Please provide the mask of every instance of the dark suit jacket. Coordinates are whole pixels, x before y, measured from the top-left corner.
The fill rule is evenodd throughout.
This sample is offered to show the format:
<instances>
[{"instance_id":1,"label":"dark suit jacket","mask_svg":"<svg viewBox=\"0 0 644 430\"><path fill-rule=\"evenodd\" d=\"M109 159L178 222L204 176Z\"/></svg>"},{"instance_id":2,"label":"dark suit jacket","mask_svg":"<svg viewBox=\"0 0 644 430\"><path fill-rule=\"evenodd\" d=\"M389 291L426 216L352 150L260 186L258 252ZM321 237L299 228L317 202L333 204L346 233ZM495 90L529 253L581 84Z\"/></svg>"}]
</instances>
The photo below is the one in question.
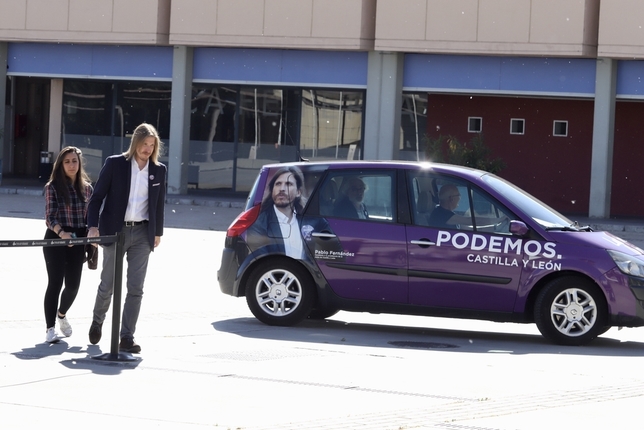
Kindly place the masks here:
<instances>
[{"instance_id":1,"label":"dark suit jacket","mask_svg":"<svg viewBox=\"0 0 644 430\"><path fill-rule=\"evenodd\" d=\"M453 215L454 217L454 212L444 208L441 206L436 206L431 213L428 220L429 226L433 227L448 228L452 228L456 226L453 224L448 226L447 222Z\"/></svg>"},{"instance_id":2,"label":"dark suit jacket","mask_svg":"<svg viewBox=\"0 0 644 430\"><path fill-rule=\"evenodd\" d=\"M247 231L246 241L252 251L265 247L270 247L266 250L270 253L275 252L285 254L285 247L281 229L272 204L262 209L256 221L251 225ZM300 234L297 230L294 234Z\"/></svg>"},{"instance_id":3,"label":"dark suit jacket","mask_svg":"<svg viewBox=\"0 0 644 430\"><path fill-rule=\"evenodd\" d=\"M359 217L358 211L354 205L348 197L349 196L344 196L339 200L335 203L333 213L334 216L342 217L347 218L353 218L358 219ZM368 213L365 205L363 203L364 214L365 218L368 218Z\"/></svg>"},{"instance_id":4,"label":"dark suit jacket","mask_svg":"<svg viewBox=\"0 0 644 430\"><path fill-rule=\"evenodd\" d=\"M88 206L87 217L88 227L98 227L101 235L114 235L122 230L129 197L131 178L131 160L127 160L124 155L115 155L107 158L101 170ZM166 166L162 164L156 165L150 160L149 164L148 195L148 205L149 211L148 222L148 233L151 249L154 249L154 242L155 236L163 236L165 192L166 192Z\"/></svg>"}]
</instances>

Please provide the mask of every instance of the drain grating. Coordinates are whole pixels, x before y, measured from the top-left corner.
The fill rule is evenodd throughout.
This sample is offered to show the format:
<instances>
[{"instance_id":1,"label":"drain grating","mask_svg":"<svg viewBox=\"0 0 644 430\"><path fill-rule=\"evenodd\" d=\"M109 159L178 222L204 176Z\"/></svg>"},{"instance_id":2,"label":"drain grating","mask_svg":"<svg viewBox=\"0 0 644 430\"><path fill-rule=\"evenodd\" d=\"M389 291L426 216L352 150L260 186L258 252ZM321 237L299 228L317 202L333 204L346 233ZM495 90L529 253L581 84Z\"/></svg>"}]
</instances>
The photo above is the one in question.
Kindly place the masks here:
<instances>
[{"instance_id":1,"label":"drain grating","mask_svg":"<svg viewBox=\"0 0 644 430\"><path fill-rule=\"evenodd\" d=\"M406 347L426 349L441 349L458 348L458 346L453 344L442 343L432 342L406 341L389 341L388 344L399 347Z\"/></svg>"}]
</instances>

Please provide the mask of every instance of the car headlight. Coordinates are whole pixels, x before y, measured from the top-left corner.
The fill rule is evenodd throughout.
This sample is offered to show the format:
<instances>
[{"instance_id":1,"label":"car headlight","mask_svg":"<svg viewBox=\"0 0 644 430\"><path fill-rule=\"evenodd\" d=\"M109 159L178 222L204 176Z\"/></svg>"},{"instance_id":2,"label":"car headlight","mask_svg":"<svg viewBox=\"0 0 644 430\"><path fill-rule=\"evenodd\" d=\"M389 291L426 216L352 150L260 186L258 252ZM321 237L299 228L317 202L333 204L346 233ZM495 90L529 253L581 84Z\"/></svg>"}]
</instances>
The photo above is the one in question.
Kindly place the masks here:
<instances>
[{"instance_id":1,"label":"car headlight","mask_svg":"<svg viewBox=\"0 0 644 430\"><path fill-rule=\"evenodd\" d=\"M644 277L644 261L641 257L629 255L624 253L612 250L607 250L607 251L620 270L624 273L628 275L639 277Z\"/></svg>"}]
</instances>

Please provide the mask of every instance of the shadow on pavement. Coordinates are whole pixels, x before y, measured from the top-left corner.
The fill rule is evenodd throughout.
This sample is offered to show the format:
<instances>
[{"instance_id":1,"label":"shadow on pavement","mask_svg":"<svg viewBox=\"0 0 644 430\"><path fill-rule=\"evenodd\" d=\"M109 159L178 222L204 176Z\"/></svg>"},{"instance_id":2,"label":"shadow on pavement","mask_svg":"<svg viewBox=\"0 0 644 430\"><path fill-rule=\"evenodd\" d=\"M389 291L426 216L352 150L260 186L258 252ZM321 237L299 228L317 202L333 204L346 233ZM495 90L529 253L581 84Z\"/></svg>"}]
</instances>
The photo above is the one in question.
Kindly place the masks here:
<instances>
[{"instance_id":1,"label":"shadow on pavement","mask_svg":"<svg viewBox=\"0 0 644 430\"><path fill-rule=\"evenodd\" d=\"M644 357L644 343L636 342L624 342L604 336L596 339L588 345L580 347L561 346L550 343L540 335L435 328L413 327L347 322L336 320L306 320L296 326L290 327L279 327L267 326L253 318L236 318L211 323L215 330L238 335L246 338L263 339L336 345L405 349L484 354L488 353L516 355L531 354L561 354L587 356L617 356Z\"/></svg>"},{"instance_id":2,"label":"shadow on pavement","mask_svg":"<svg viewBox=\"0 0 644 430\"><path fill-rule=\"evenodd\" d=\"M33 347L23 348L21 351L10 353L17 358L23 360L36 360L44 358L56 356L86 354L82 356L62 360L60 363L67 368L75 370L88 370L96 374L107 375L117 375L126 369L135 369L142 360L130 361L112 361L100 360L91 358L102 354L100 347L94 345L88 346L86 350L79 346L71 347L63 340L60 341L52 344L46 343L38 344Z\"/></svg>"}]
</instances>

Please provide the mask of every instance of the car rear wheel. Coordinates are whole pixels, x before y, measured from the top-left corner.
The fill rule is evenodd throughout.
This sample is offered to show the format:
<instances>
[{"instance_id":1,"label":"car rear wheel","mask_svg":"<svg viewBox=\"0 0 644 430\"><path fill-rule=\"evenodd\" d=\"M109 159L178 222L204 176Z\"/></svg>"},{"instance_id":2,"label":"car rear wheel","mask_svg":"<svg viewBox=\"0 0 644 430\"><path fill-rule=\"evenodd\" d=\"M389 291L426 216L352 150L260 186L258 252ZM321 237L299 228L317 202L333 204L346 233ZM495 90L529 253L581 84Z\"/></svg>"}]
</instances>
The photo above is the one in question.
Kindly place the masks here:
<instances>
[{"instance_id":1,"label":"car rear wheel","mask_svg":"<svg viewBox=\"0 0 644 430\"><path fill-rule=\"evenodd\" d=\"M553 342L563 345L583 345L588 343L605 331L607 318L607 311L602 293L593 283L583 278L571 276L556 279L547 284L540 293L535 303L534 319L537 326L543 336Z\"/></svg>"},{"instance_id":2,"label":"car rear wheel","mask_svg":"<svg viewBox=\"0 0 644 430\"><path fill-rule=\"evenodd\" d=\"M284 259L262 262L251 272L246 290L246 298L248 306L255 317L262 322L269 325L286 326L294 325L307 317L313 307L315 291L311 277L307 271L298 263Z\"/></svg>"}]
</instances>

